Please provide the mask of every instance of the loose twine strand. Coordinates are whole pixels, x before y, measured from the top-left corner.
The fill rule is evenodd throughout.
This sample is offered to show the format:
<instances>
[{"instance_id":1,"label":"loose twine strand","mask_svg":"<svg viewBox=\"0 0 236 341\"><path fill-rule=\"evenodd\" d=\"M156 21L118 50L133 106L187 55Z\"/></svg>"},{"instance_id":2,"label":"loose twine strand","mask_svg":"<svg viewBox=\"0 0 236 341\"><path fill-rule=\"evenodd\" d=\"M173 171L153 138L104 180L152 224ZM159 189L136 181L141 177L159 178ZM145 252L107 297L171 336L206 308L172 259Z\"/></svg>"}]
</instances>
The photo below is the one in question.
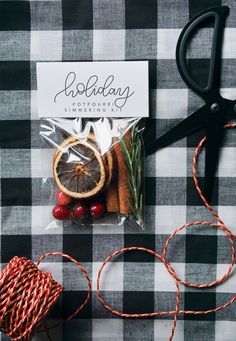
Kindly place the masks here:
<instances>
[{"instance_id":1,"label":"loose twine strand","mask_svg":"<svg viewBox=\"0 0 236 341\"><path fill-rule=\"evenodd\" d=\"M208 210L216 219L218 223L203 221L194 221L183 225L175 229L173 233L168 237L161 255L154 251L143 247L131 247L123 248L114 252L109 256L108 256L99 269L96 286L98 298L103 306L110 312L118 316L125 318L139 318L154 317L166 315L174 315L174 320L172 326L171 332L169 337L169 341L172 340L175 332L178 314L183 314L204 315L217 312L218 311L224 309L233 303L236 299L236 294L226 303L213 309L197 311L197 310L179 310L180 300L180 291L179 282L186 286L196 288L210 288L218 285L227 279L231 274L235 259L235 251L234 240L236 237L226 226L219 216L205 198L200 188L197 178L196 172L198 156L201 150L202 146L206 140L206 135L199 143L195 151L193 158L193 165L192 169L193 177L196 189L205 206ZM160 311L148 313L135 314L122 312L111 307L102 297L100 290L101 275L104 268L107 263L112 260L112 258L125 252L129 252L131 251L142 251L151 254L164 264L164 266L175 282L176 290L176 301L174 310L170 311ZM203 226L204 224L223 231L226 235L230 242L231 252L231 261L227 271L218 279L209 283L192 283L184 280L179 277L170 263L167 258L167 253L170 242L179 231L195 226ZM225 128L231 128L236 127L236 123L230 123L225 126Z\"/></svg>"},{"instance_id":2,"label":"loose twine strand","mask_svg":"<svg viewBox=\"0 0 236 341\"><path fill-rule=\"evenodd\" d=\"M40 331L38 329L44 321L46 316L56 303L60 295L63 290L63 286L54 280L51 273L41 271L38 266L46 256L60 256L68 259L76 265L84 275L88 285L88 290L87 295L84 301L66 320L70 320L82 310L89 300L91 293L91 283L88 274L81 264L72 257L61 252L48 252L41 256L36 264L24 257L21 258L16 256L9 262L3 271L0 276L0 330L11 338L12 341L28 341L37 332L47 331L57 326L58 324L52 327L44 329ZM49 333L48 336L51 340Z\"/></svg>"}]
</instances>

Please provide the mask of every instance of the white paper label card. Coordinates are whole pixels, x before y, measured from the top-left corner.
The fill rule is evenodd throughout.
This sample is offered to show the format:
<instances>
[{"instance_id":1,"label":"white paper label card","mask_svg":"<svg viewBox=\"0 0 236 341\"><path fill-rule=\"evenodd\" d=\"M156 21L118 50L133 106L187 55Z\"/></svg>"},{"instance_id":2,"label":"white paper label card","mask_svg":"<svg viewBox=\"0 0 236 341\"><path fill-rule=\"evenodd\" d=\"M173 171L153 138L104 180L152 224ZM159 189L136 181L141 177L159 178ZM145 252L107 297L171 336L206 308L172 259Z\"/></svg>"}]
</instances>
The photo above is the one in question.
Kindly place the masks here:
<instances>
[{"instance_id":1,"label":"white paper label card","mask_svg":"<svg viewBox=\"0 0 236 341\"><path fill-rule=\"evenodd\" d=\"M118 61L116 62L41 62L37 63L38 108L40 117L148 117L149 112L148 77L148 61Z\"/></svg>"}]
</instances>

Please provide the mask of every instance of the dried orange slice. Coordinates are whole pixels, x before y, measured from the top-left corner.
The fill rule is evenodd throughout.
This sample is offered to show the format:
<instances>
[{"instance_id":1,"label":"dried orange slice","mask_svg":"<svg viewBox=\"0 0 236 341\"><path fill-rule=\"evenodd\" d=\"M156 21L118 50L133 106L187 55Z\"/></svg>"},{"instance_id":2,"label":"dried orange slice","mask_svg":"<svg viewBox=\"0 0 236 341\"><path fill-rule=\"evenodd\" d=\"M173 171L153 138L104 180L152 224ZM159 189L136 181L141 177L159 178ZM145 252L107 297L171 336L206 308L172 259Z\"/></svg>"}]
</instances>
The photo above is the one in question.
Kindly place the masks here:
<instances>
[{"instance_id":1,"label":"dried orange slice","mask_svg":"<svg viewBox=\"0 0 236 341\"><path fill-rule=\"evenodd\" d=\"M106 187L107 187L111 184L114 174L114 157L112 149L111 151L108 151L106 155L106 160L108 172Z\"/></svg>"},{"instance_id":2,"label":"dried orange slice","mask_svg":"<svg viewBox=\"0 0 236 341\"><path fill-rule=\"evenodd\" d=\"M53 171L55 180L59 188L68 195L74 198L89 198L98 194L104 187L106 179L106 173L104 161L97 148L92 144L82 140L77 140L75 141L71 139L63 143L55 153L53 163Z\"/></svg>"},{"instance_id":3,"label":"dried orange slice","mask_svg":"<svg viewBox=\"0 0 236 341\"><path fill-rule=\"evenodd\" d=\"M102 156L102 157L105 162L105 166L107 175L105 183L105 187L107 188L111 182L114 174L114 152L111 148L111 150L108 150L105 155ZM90 133L86 135L86 137L81 138L73 136L69 136L69 137L65 139L59 148L56 152L54 157L54 159L58 152L58 150L59 150L63 148L68 144L75 141L79 140L86 141L93 144L95 147L99 149L97 144L95 135L92 133Z\"/></svg>"},{"instance_id":4,"label":"dried orange slice","mask_svg":"<svg viewBox=\"0 0 236 341\"><path fill-rule=\"evenodd\" d=\"M67 145L73 142L77 141L77 140L74 136L70 136L66 138L59 146L56 150L54 154L53 161L54 162L59 152L63 150Z\"/></svg>"}]
</instances>

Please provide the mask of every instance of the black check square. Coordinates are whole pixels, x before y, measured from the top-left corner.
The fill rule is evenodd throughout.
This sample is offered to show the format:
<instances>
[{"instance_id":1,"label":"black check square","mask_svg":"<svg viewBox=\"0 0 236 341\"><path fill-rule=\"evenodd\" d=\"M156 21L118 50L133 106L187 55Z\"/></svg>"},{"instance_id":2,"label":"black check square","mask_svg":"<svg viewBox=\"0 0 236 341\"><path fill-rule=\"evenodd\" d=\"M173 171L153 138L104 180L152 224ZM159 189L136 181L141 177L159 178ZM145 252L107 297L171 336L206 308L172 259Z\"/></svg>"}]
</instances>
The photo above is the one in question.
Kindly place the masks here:
<instances>
[{"instance_id":1,"label":"black check square","mask_svg":"<svg viewBox=\"0 0 236 341\"><path fill-rule=\"evenodd\" d=\"M91 0L62 0L62 5L63 25L63 29L66 30L92 29L93 27L93 1Z\"/></svg>"},{"instance_id":2,"label":"black check square","mask_svg":"<svg viewBox=\"0 0 236 341\"><path fill-rule=\"evenodd\" d=\"M62 297L61 295L55 305L49 313L49 315L47 317L49 321L52 319L61 319L62 313Z\"/></svg>"},{"instance_id":3,"label":"black check square","mask_svg":"<svg viewBox=\"0 0 236 341\"><path fill-rule=\"evenodd\" d=\"M136 292L132 291L124 291L123 296L123 311L127 313L140 313L153 312L154 310L154 292L140 291Z\"/></svg>"},{"instance_id":4,"label":"black check square","mask_svg":"<svg viewBox=\"0 0 236 341\"><path fill-rule=\"evenodd\" d=\"M0 61L0 90L30 90L30 62L28 61Z\"/></svg>"},{"instance_id":5,"label":"black check square","mask_svg":"<svg viewBox=\"0 0 236 341\"><path fill-rule=\"evenodd\" d=\"M210 59L202 59L198 58L200 59L188 59L187 64L187 68L189 73L191 77L199 86L203 88L207 87L208 83L209 74L210 66Z\"/></svg>"},{"instance_id":6,"label":"black check square","mask_svg":"<svg viewBox=\"0 0 236 341\"><path fill-rule=\"evenodd\" d=\"M156 128L156 120L154 118L150 118L147 122L143 136L144 144L145 145L149 143L150 141L155 140L157 136Z\"/></svg>"},{"instance_id":7,"label":"black check square","mask_svg":"<svg viewBox=\"0 0 236 341\"><path fill-rule=\"evenodd\" d=\"M63 252L67 254L70 254L73 258L77 259L82 262L92 262L93 257L92 256L92 252L93 238L91 234L80 234L76 235L72 234L65 234L63 238ZM65 259L65 261L70 261L66 259Z\"/></svg>"},{"instance_id":8,"label":"black check square","mask_svg":"<svg viewBox=\"0 0 236 341\"><path fill-rule=\"evenodd\" d=\"M187 147L196 148L198 144L206 134L206 133L205 129L200 129L202 130L198 130L188 136L187 136L186 140L187 138ZM200 108L199 106L198 110Z\"/></svg>"},{"instance_id":9,"label":"black check square","mask_svg":"<svg viewBox=\"0 0 236 341\"><path fill-rule=\"evenodd\" d=\"M87 340L87 341L92 339L93 321L92 319L84 320L86 319L77 320L79 319L73 320L74 319L67 321L63 326L63 331L61 335L60 334L60 338L62 334L62 340L66 340L69 341L71 340L76 341Z\"/></svg>"},{"instance_id":10,"label":"black check square","mask_svg":"<svg viewBox=\"0 0 236 341\"><path fill-rule=\"evenodd\" d=\"M185 292L184 298L185 304L184 310L207 310L214 309L216 306L216 294L213 292ZM191 320L210 321L214 321L215 319L215 313L211 313L211 314L202 315L186 314L184 317L185 320Z\"/></svg>"},{"instance_id":11,"label":"black check square","mask_svg":"<svg viewBox=\"0 0 236 341\"><path fill-rule=\"evenodd\" d=\"M76 310L85 300L87 295L87 291L64 291L62 295L63 301L63 318L65 319L69 317L72 313L76 311ZM90 319L92 316L92 300L91 297L88 303L82 311L74 318L85 319Z\"/></svg>"},{"instance_id":12,"label":"black check square","mask_svg":"<svg viewBox=\"0 0 236 341\"><path fill-rule=\"evenodd\" d=\"M141 246L154 250L155 248L155 240L151 234L125 234L124 237L124 247L137 246ZM155 262L155 257L147 253L143 252L134 251L130 251L125 253L124 254L124 261L129 262Z\"/></svg>"},{"instance_id":13,"label":"black check square","mask_svg":"<svg viewBox=\"0 0 236 341\"><path fill-rule=\"evenodd\" d=\"M155 0L126 0L125 3L125 8L126 14L125 18L126 22L126 25L125 25L127 29L140 29L157 28L157 1Z\"/></svg>"},{"instance_id":14,"label":"black check square","mask_svg":"<svg viewBox=\"0 0 236 341\"><path fill-rule=\"evenodd\" d=\"M22 257L26 257L29 259L33 258L32 257L31 252L31 236L27 235L2 235L1 238L1 262L3 263L7 263L15 256Z\"/></svg>"},{"instance_id":15,"label":"black check square","mask_svg":"<svg viewBox=\"0 0 236 341\"><path fill-rule=\"evenodd\" d=\"M2 206L31 206L32 202L31 183L31 178L2 178L1 181L1 202Z\"/></svg>"},{"instance_id":16,"label":"black check square","mask_svg":"<svg viewBox=\"0 0 236 341\"><path fill-rule=\"evenodd\" d=\"M28 1L0 1L0 30L3 31L25 31L23 30L29 31L31 26L30 11L30 2Z\"/></svg>"},{"instance_id":17,"label":"black check square","mask_svg":"<svg viewBox=\"0 0 236 341\"><path fill-rule=\"evenodd\" d=\"M149 62L149 68L148 66L149 72L149 85L150 89L156 89L157 87L157 61L153 59L150 59Z\"/></svg>"},{"instance_id":18,"label":"black check square","mask_svg":"<svg viewBox=\"0 0 236 341\"><path fill-rule=\"evenodd\" d=\"M155 205L156 201L156 178L152 177L147 177L145 180L145 203L148 205Z\"/></svg>"},{"instance_id":19,"label":"black check square","mask_svg":"<svg viewBox=\"0 0 236 341\"><path fill-rule=\"evenodd\" d=\"M189 0L189 16L190 18L199 13L199 12L211 7L213 7L220 6L222 1L220 0Z\"/></svg>"},{"instance_id":20,"label":"black check square","mask_svg":"<svg viewBox=\"0 0 236 341\"><path fill-rule=\"evenodd\" d=\"M199 235L186 235L186 262L189 263L203 263L216 264L217 262L217 236Z\"/></svg>"},{"instance_id":21,"label":"black check square","mask_svg":"<svg viewBox=\"0 0 236 341\"><path fill-rule=\"evenodd\" d=\"M194 182L193 177L187 177L187 205L190 206L200 206L203 204L201 199L196 189ZM218 189L218 179L216 176L214 179L213 189L211 199L211 204L217 206L218 202L218 196L219 198ZM199 185L204 194L204 179L203 177L199 177L197 178Z\"/></svg>"},{"instance_id":22,"label":"black check square","mask_svg":"<svg viewBox=\"0 0 236 341\"><path fill-rule=\"evenodd\" d=\"M19 148L29 149L31 146L31 124L30 120L3 120L1 121L0 122L0 144L1 148L6 148L6 149L10 148L21 149Z\"/></svg>"}]
</instances>

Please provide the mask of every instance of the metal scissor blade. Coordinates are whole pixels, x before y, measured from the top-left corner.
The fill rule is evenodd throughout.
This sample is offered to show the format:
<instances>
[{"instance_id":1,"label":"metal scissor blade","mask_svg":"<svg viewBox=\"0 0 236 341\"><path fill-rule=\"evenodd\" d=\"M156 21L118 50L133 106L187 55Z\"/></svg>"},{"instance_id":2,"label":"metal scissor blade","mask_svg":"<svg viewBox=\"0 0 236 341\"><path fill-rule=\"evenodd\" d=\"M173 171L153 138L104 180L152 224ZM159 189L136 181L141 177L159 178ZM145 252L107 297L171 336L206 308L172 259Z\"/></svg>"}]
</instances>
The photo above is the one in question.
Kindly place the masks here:
<instances>
[{"instance_id":1,"label":"metal scissor blade","mask_svg":"<svg viewBox=\"0 0 236 341\"><path fill-rule=\"evenodd\" d=\"M205 178L204 191L204 195L207 201L210 202L212 195L213 188L216 171L219 159L220 149L221 143L223 139L224 131L223 124L219 122L216 122L216 124L210 126L208 130L207 131L206 150L205 159Z\"/></svg>"},{"instance_id":2,"label":"metal scissor blade","mask_svg":"<svg viewBox=\"0 0 236 341\"><path fill-rule=\"evenodd\" d=\"M207 119L208 115L208 109L206 105L205 105L199 109L168 131L162 135L154 141L147 145L146 150L146 155L149 155L153 153L157 150L161 148L163 148L184 137L189 135L194 131L206 126Z\"/></svg>"}]
</instances>

